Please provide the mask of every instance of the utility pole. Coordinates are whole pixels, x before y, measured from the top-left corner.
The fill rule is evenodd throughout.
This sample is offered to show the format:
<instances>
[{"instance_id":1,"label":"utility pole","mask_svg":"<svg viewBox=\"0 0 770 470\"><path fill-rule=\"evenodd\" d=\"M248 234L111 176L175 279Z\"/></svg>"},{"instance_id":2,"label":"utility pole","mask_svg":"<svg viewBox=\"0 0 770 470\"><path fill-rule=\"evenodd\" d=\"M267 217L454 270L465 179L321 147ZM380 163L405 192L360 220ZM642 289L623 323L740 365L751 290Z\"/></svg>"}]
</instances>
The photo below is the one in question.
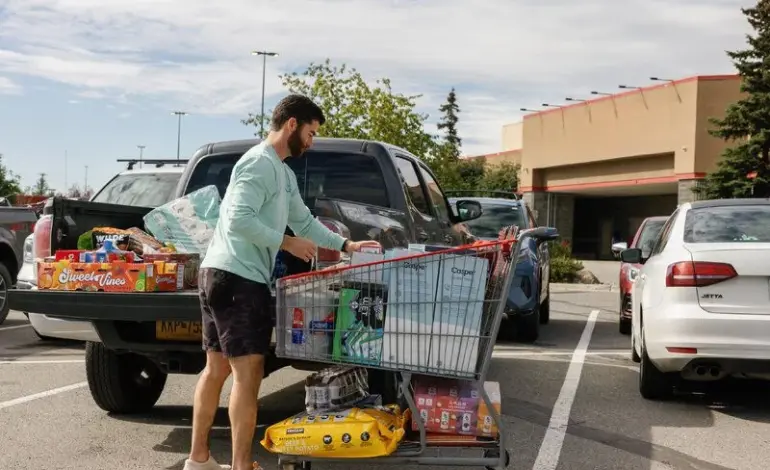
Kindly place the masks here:
<instances>
[{"instance_id":1,"label":"utility pole","mask_svg":"<svg viewBox=\"0 0 770 470\"><path fill-rule=\"evenodd\" d=\"M64 155L64 181L65 191L69 190L67 177L68 173L68 152L69 151L65 150Z\"/></svg>"},{"instance_id":2,"label":"utility pole","mask_svg":"<svg viewBox=\"0 0 770 470\"><path fill-rule=\"evenodd\" d=\"M178 121L177 144L177 164L179 164L180 156L181 133L181 124L182 116L188 115L188 113L183 111L173 111L171 115L175 115L178 117Z\"/></svg>"},{"instance_id":3,"label":"utility pole","mask_svg":"<svg viewBox=\"0 0 770 470\"><path fill-rule=\"evenodd\" d=\"M266 59L268 56L273 57L278 56L278 52L258 51L255 50L250 53L253 55L262 56L263 60L262 81L261 106L260 121L260 138L265 138L264 129L264 116L265 118L264 109L265 90L266 72Z\"/></svg>"},{"instance_id":4,"label":"utility pole","mask_svg":"<svg viewBox=\"0 0 770 470\"><path fill-rule=\"evenodd\" d=\"M87 192L88 188L88 165L85 165L85 172L84 187L83 189L84 193Z\"/></svg>"},{"instance_id":5,"label":"utility pole","mask_svg":"<svg viewBox=\"0 0 770 470\"><path fill-rule=\"evenodd\" d=\"M137 146L139 150L139 163L141 169L142 167L143 151L146 146L144 145L137 145Z\"/></svg>"}]
</instances>

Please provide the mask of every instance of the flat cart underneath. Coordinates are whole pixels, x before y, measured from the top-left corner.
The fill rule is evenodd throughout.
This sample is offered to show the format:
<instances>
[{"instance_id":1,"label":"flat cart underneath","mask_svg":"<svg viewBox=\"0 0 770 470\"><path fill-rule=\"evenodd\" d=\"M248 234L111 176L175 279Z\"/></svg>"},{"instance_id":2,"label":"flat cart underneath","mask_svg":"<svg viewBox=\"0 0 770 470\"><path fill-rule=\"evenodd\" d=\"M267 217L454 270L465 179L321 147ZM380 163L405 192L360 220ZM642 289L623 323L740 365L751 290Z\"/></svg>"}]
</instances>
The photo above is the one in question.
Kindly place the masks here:
<instances>
[{"instance_id":1,"label":"flat cart underneath","mask_svg":"<svg viewBox=\"0 0 770 470\"><path fill-rule=\"evenodd\" d=\"M501 231L501 240L484 242L416 254L406 250L393 252L384 260L289 276L278 280L276 287L276 355L283 358L331 364L363 367L393 372L397 378L399 401L407 406L417 430L407 432L396 451L386 456L369 458L320 457L313 455L279 455L279 466L284 470L310 469L312 462L351 463L390 465L420 465L507 468L509 460L502 417L484 386L519 251L516 246L523 240L531 236L542 242L556 238L556 230L542 227L521 232ZM444 435L429 434L417 403L412 380L416 376L461 380L472 384L486 407L492 422L484 422L484 429L498 430L491 438L467 437L448 438ZM342 319L335 315L334 331L319 335L307 326L337 310L345 301L350 304L354 313L347 325L341 325ZM352 297L344 291L356 293Z\"/></svg>"}]
</instances>

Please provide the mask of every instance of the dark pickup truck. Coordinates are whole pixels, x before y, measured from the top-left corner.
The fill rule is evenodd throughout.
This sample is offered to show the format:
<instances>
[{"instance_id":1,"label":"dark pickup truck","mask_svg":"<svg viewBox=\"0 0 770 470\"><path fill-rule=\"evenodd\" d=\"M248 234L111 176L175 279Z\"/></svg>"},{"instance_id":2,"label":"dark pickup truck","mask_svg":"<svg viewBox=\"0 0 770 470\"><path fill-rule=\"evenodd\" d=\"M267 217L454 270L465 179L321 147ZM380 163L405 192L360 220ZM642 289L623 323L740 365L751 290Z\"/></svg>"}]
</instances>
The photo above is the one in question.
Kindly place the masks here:
<instances>
[{"instance_id":1,"label":"dark pickup truck","mask_svg":"<svg viewBox=\"0 0 770 470\"><path fill-rule=\"evenodd\" d=\"M33 209L26 207L16 207L0 206L0 325L4 322L10 310L8 299L9 289L16 283L18 272L22 265L25 240L32 232L38 217Z\"/></svg>"},{"instance_id":2,"label":"dark pickup truck","mask_svg":"<svg viewBox=\"0 0 770 470\"><path fill-rule=\"evenodd\" d=\"M460 200L451 208L429 168L416 157L405 150L381 142L318 138L304 157L287 159L286 163L295 171L302 197L321 222L355 240L375 239L385 247L406 246L409 242L457 245L470 240L456 225L480 215L482 210L477 202ZM92 322L101 342L88 342L86 346L86 371L91 394L98 406L109 412L125 413L148 411L160 397L169 373L198 374L206 362L201 347L199 329L190 337L179 340L159 339L163 330L178 324L199 325L201 317L197 292L157 293L109 293L19 289L10 291L10 308L55 318ZM96 226L109 226L117 228L143 227L143 217L151 208L52 198L46 203L34 240L50 240L50 249L43 249L43 254L76 247L78 236ZM223 196L234 165L242 155L259 141L246 140L207 144L196 152L181 175L173 199L209 185L215 185ZM395 390L393 376L383 373L371 373L370 388L389 397ZM287 363L271 355L267 358L266 375L287 365L306 370L318 369L318 364ZM319 251L319 264L340 262L341 253ZM286 261L291 274L310 268L295 257Z\"/></svg>"}]
</instances>

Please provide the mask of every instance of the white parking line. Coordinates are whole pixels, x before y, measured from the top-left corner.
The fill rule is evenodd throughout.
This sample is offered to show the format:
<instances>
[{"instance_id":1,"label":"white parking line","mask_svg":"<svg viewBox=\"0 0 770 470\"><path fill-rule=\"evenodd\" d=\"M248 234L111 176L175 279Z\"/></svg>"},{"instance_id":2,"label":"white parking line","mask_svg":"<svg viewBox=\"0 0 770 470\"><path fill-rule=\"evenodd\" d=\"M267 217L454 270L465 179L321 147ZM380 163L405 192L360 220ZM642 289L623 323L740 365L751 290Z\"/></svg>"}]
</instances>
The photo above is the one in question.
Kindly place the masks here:
<instances>
[{"instance_id":1,"label":"white parking line","mask_svg":"<svg viewBox=\"0 0 770 470\"><path fill-rule=\"evenodd\" d=\"M571 413L571 409L578 387L586 354L598 315L600 310L592 310L584 328L582 335L574 352L561 390L553 409L548 428L540 448L533 470L555 470L558 464Z\"/></svg>"},{"instance_id":2,"label":"white parking line","mask_svg":"<svg viewBox=\"0 0 770 470\"><path fill-rule=\"evenodd\" d=\"M39 399L48 397L74 390L87 386L87 382L81 382L66 386L26 396L3 402L0 402L0 410Z\"/></svg>"},{"instance_id":3,"label":"white parking line","mask_svg":"<svg viewBox=\"0 0 770 470\"><path fill-rule=\"evenodd\" d=\"M525 351L509 350L497 351L497 350L493 352L493 357L499 358L514 357L526 357L549 356L573 356L575 351ZM585 356L628 356L631 354L627 351L611 350L604 351L589 351L585 352Z\"/></svg>"},{"instance_id":4,"label":"white parking line","mask_svg":"<svg viewBox=\"0 0 770 470\"><path fill-rule=\"evenodd\" d=\"M18 361L3 359L5 360L0 359L0 365L14 365L47 364L60 364L79 363L83 363L85 359L59 360L18 360Z\"/></svg>"},{"instance_id":5,"label":"white parking line","mask_svg":"<svg viewBox=\"0 0 770 470\"><path fill-rule=\"evenodd\" d=\"M25 324L21 325L9 326L4 327L0 327L0 332L4 331L8 331L22 328L31 327L31 324Z\"/></svg>"}]
</instances>

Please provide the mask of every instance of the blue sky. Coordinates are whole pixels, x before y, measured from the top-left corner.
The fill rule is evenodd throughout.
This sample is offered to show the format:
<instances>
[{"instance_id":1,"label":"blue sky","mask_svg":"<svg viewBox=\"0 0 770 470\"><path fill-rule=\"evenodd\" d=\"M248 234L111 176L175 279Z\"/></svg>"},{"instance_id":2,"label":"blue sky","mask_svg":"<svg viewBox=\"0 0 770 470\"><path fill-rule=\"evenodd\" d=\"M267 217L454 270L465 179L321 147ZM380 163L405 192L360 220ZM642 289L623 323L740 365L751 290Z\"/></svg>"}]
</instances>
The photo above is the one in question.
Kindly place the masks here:
<instances>
[{"instance_id":1,"label":"blue sky","mask_svg":"<svg viewBox=\"0 0 770 470\"><path fill-rule=\"evenodd\" d=\"M435 115L449 88L456 86L461 110L459 129L468 155L501 151L501 125L521 119L520 107L537 109L542 102L561 103L566 96L586 97L591 90L615 91L618 84L646 85L650 76L679 78L690 75L732 73L734 69L723 51L742 47L748 27L739 8L753 2L729 0L545 0L541 2L526 0L287 0L280 2L259 0L0 0L0 150L8 167L22 177L23 185L31 185L39 172L46 172L54 188L65 189L65 150L67 154L66 185L83 184L87 165L89 186L98 187L123 167L115 159L138 154L137 145L145 145L145 158L176 157L176 108L192 113L183 118L181 154L187 156L206 142L249 137L254 133L239 120L260 108L261 61L248 53L255 48L279 51L281 55L268 61L266 109L283 95L278 75L326 58L358 68L369 81L387 75L399 93L423 93L419 110Z\"/></svg>"}]
</instances>

